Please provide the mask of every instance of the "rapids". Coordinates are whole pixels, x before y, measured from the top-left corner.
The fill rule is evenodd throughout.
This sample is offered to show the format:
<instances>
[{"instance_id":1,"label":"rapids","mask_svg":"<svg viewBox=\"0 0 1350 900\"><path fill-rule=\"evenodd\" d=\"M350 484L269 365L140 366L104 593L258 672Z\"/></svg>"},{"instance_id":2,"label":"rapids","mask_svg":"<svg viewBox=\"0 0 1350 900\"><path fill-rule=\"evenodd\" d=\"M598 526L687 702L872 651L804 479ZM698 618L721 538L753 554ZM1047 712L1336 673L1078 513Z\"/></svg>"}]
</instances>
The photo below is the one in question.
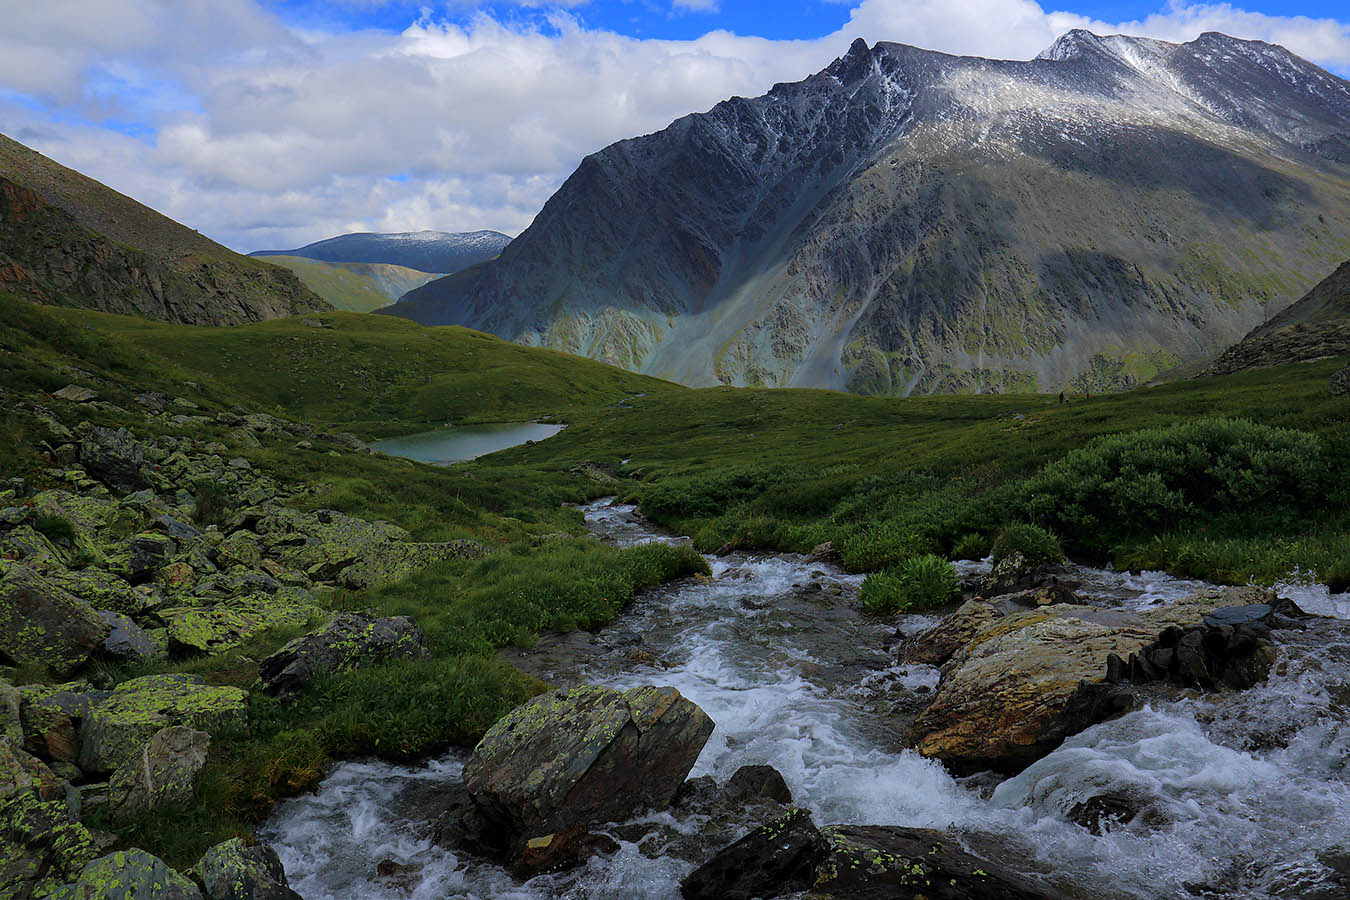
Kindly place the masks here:
<instances>
[{"instance_id":1,"label":"rapids","mask_svg":"<svg viewBox=\"0 0 1350 900\"><path fill-rule=\"evenodd\" d=\"M510 661L559 685L587 681L623 688L649 683L674 685L718 723L691 776L710 774L722 782L743 764L767 763L781 770L798 805L810 809L818 823L886 824L963 829L993 837L1021 867L1074 896L1096 900L1207 897L1304 900L1344 898L1350 850L1350 601L1316 585L1281 585L1281 593L1321 616L1304 630L1280 632L1280 659L1269 681L1248 691L1204 695L1180 692L1078 734L1014 778L952 778L941 765L904 749L908 725L938 681L935 667L898 665L887 648L896 643L896 625L865 618L854 607L861 578L793 555L735 554L710 560L715 578L683 581L646 592L601 633L544 636L533 649L509 651ZM278 849L293 887L307 900L430 900L434 898L674 898L691 863L667 857L648 858L634 843L579 870L516 884L501 868L434 847L427 828L438 812L439 786L456 777L464 755L457 753L417 766L355 761L338 765L315 794L282 802L260 835ZM1083 593L1106 605L1136 609L1174 601L1204 584L1155 573L1132 574L1077 567ZM656 532L629 508L600 501L583 509L597 537L618 544L682 540ZM1066 818L1068 809L1102 794L1124 798L1147 813L1097 835ZM939 617L913 614L897 622L902 633L923 631ZM652 817L690 834L701 824L660 813ZM967 573L988 564L965 563Z\"/></svg>"}]
</instances>

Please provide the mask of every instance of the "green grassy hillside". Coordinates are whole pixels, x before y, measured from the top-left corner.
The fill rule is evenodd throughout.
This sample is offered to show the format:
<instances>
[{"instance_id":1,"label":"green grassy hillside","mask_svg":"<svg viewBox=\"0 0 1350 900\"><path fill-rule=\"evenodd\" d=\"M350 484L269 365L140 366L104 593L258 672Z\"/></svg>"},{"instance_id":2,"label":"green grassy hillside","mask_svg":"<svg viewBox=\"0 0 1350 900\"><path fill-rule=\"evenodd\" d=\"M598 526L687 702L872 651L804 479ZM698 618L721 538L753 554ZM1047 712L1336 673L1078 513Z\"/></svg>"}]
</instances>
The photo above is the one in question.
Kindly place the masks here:
<instances>
[{"instance_id":1,"label":"green grassy hillside","mask_svg":"<svg viewBox=\"0 0 1350 900\"><path fill-rule=\"evenodd\" d=\"M335 263L284 255L268 255L266 261L290 269L308 287L339 310L354 312L370 312L394 302L406 292L421 286L440 276L395 265L372 263Z\"/></svg>"}]
</instances>

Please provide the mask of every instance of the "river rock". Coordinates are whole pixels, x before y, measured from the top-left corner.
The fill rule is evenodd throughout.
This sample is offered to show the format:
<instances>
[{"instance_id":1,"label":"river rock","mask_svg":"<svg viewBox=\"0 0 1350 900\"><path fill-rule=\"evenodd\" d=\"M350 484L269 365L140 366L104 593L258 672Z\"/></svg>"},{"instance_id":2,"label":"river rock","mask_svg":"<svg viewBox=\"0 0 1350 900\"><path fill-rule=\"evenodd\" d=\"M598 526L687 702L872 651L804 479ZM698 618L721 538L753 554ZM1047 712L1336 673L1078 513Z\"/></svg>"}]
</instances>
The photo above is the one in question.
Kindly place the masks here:
<instances>
[{"instance_id":1,"label":"river rock","mask_svg":"<svg viewBox=\"0 0 1350 900\"><path fill-rule=\"evenodd\" d=\"M206 760L210 742L209 734L182 726L170 726L159 731L129 760L118 767L109 780L109 809L113 820L126 820L166 805L184 805L191 800Z\"/></svg>"},{"instance_id":2,"label":"river rock","mask_svg":"<svg viewBox=\"0 0 1350 900\"><path fill-rule=\"evenodd\" d=\"M204 889L206 900L301 900L300 896L289 887L281 861L273 849L265 845L248 846L239 837L211 847L190 873Z\"/></svg>"},{"instance_id":3,"label":"river rock","mask_svg":"<svg viewBox=\"0 0 1350 900\"><path fill-rule=\"evenodd\" d=\"M662 809L669 806L715 726L702 710L671 687L642 686L625 692L596 686L581 686L544 694L526 702L498 721L479 743L463 770L465 784L488 819L525 839L562 831L572 826L623 820L644 809Z\"/></svg>"},{"instance_id":4,"label":"river rock","mask_svg":"<svg viewBox=\"0 0 1350 900\"><path fill-rule=\"evenodd\" d=\"M989 769L1016 771L1053 750L1064 738L1127 707L1130 698L1107 681L1109 657L1124 659L1153 643L1166 627L1196 623L1219 607L1255 602L1269 594L1256 588L1203 589L1178 602L1139 613L1063 604L1016 612L988 621L945 665L932 702L915 721L916 743L922 755L938 758L960 773Z\"/></svg>"},{"instance_id":5,"label":"river rock","mask_svg":"<svg viewBox=\"0 0 1350 900\"><path fill-rule=\"evenodd\" d=\"M740 767L731 777L723 790L723 797L729 803L743 803L764 799L783 804L792 803L792 795L781 773L770 765L746 765Z\"/></svg>"},{"instance_id":6,"label":"river rock","mask_svg":"<svg viewBox=\"0 0 1350 900\"><path fill-rule=\"evenodd\" d=\"M901 657L904 662L914 664L941 665L951 658L957 651L965 647L980 633L989 627L990 623L1003 617L1004 613L992 604L981 600L970 600L946 617L936 626L911 639L902 649Z\"/></svg>"},{"instance_id":7,"label":"river rock","mask_svg":"<svg viewBox=\"0 0 1350 900\"><path fill-rule=\"evenodd\" d=\"M135 758L140 748L162 729L172 725L183 725L213 734L222 731L241 731L247 728L247 692L237 687L206 685L199 676L177 675L151 675L130 680L120 685L92 709L80 728L80 768L91 773L111 772Z\"/></svg>"},{"instance_id":8,"label":"river rock","mask_svg":"<svg viewBox=\"0 0 1350 900\"><path fill-rule=\"evenodd\" d=\"M1059 564L1028 564L1021 552L1015 551L997 562L990 573L976 580L974 586L977 594L987 598L1043 589L1071 592L1079 586L1079 582L1069 579L1063 566Z\"/></svg>"},{"instance_id":9,"label":"river rock","mask_svg":"<svg viewBox=\"0 0 1350 900\"><path fill-rule=\"evenodd\" d=\"M76 881L63 887L52 895L51 900L203 900L200 890L191 880L169 867L157 857L138 849L118 851L91 861L85 865Z\"/></svg>"},{"instance_id":10,"label":"river rock","mask_svg":"<svg viewBox=\"0 0 1350 900\"><path fill-rule=\"evenodd\" d=\"M1264 680L1276 656L1270 640L1270 631L1277 618L1274 607L1265 603L1220 608L1206 615L1201 623L1180 627L1174 625L1164 629L1155 642L1130 655L1126 661L1115 655L1108 659L1108 680L1115 682L1126 680L1136 684L1154 681L1165 681L1208 689L1224 686L1234 689L1244 689Z\"/></svg>"},{"instance_id":11,"label":"river rock","mask_svg":"<svg viewBox=\"0 0 1350 900\"><path fill-rule=\"evenodd\" d=\"M718 853L684 879L679 887L684 900L751 900L755 898L769 898L805 890L814 882L816 865L825 858L828 848L824 837L804 810L792 810L787 816L754 830Z\"/></svg>"},{"instance_id":12,"label":"river rock","mask_svg":"<svg viewBox=\"0 0 1350 900\"><path fill-rule=\"evenodd\" d=\"M294 639L262 662L259 667L265 693L271 696L288 697L295 695L314 677L322 673L341 671L386 663L394 659L426 656L423 632L407 617L376 618L358 613L339 613L328 625L316 632Z\"/></svg>"},{"instance_id":13,"label":"river rock","mask_svg":"<svg viewBox=\"0 0 1350 900\"><path fill-rule=\"evenodd\" d=\"M143 448L132 433L125 428L112 429L96 425L81 442L79 451L80 463L89 474L121 493L130 493L151 487L146 471L146 460Z\"/></svg>"},{"instance_id":14,"label":"river rock","mask_svg":"<svg viewBox=\"0 0 1350 900\"><path fill-rule=\"evenodd\" d=\"M34 663L44 667L58 678L67 676L84 664L92 652L101 645L108 633L108 627L89 605L32 570L20 565L10 565L0 582L0 656L14 663Z\"/></svg>"}]
</instances>

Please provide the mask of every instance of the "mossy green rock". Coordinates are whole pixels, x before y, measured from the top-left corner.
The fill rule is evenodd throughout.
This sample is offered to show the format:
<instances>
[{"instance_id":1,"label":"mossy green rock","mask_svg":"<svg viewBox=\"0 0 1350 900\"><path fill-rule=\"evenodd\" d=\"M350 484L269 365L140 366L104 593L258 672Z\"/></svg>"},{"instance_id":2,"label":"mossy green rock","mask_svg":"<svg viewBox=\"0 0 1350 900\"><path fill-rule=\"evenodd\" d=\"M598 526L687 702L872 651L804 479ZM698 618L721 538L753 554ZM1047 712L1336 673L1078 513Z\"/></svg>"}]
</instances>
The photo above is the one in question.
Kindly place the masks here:
<instances>
[{"instance_id":1,"label":"mossy green rock","mask_svg":"<svg viewBox=\"0 0 1350 900\"><path fill-rule=\"evenodd\" d=\"M52 900L202 900L201 892L193 882L168 866L160 859L139 849L115 852L91 861L84 866L77 880L52 894Z\"/></svg>"},{"instance_id":2,"label":"mossy green rock","mask_svg":"<svg viewBox=\"0 0 1350 900\"><path fill-rule=\"evenodd\" d=\"M85 601L94 609L109 610L126 615L134 616L144 612L151 602L144 589L135 588L123 578L103 569L91 568L78 571L61 571L47 574L48 580Z\"/></svg>"},{"instance_id":3,"label":"mossy green rock","mask_svg":"<svg viewBox=\"0 0 1350 900\"><path fill-rule=\"evenodd\" d=\"M192 875L204 888L207 900L300 900L300 896L288 886L282 864L275 851L264 845L247 846L242 839L236 838L211 847L192 871Z\"/></svg>"},{"instance_id":4,"label":"mossy green rock","mask_svg":"<svg viewBox=\"0 0 1350 900\"><path fill-rule=\"evenodd\" d=\"M526 837L560 831L574 825L625 820L642 809L665 809L686 777L715 726L706 713L672 687L641 686L625 692L598 686L583 686L541 694L507 714L488 731L463 769L465 784L484 813L502 827Z\"/></svg>"},{"instance_id":5,"label":"mossy green rock","mask_svg":"<svg viewBox=\"0 0 1350 900\"><path fill-rule=\"evenodd\" d=\"M88 604L31 569L20 566L10 566L0 586L0 655L16 663L33 663L41 665L59 679L79 669L107 635L108 627Z\"/></svg>"},{"instance_id":6,"label":"mossy green rock","mask_svg":"<svg viewBox=\"0 0 1350 900\"><path fill-rule=\"evenodd\" d=\"M134 758L139 748L161 729L171 725L184 725L213 735L222 731L240 731L247 728L247 692L237 687L206 685L200 677L184 675L150 675L124 682L92 710L80 728L80 768L88 772L110 772Z\"/></svg>"},{"instance_id":7,"label":"mossy green rock","mask_svg":"<svg viewBox=\"0 0 1350 900\"><path fill-rule=\"evenodd\" d=\"M158 614L165 624L171 655L218 653L237 646L257 635L273 628L304 625L322 614L308 593L300 589L284 588L271 595L255 595L230 599L213 606L181 607L162 610Z\"/></svg>"},{"instance_id":8,"label":"mossy green rock","mask_svg":"<svg viewBox=\"0 0 1350 900\"><path fill-rule=\"evenodd\" d=\"M92 834L73 816L68 805L62 800L43 801L34 792L24 792L0 802L0 897L22 900L43 896L78 877L84 866L100 852Z\"/></svg>"}]
</instances>

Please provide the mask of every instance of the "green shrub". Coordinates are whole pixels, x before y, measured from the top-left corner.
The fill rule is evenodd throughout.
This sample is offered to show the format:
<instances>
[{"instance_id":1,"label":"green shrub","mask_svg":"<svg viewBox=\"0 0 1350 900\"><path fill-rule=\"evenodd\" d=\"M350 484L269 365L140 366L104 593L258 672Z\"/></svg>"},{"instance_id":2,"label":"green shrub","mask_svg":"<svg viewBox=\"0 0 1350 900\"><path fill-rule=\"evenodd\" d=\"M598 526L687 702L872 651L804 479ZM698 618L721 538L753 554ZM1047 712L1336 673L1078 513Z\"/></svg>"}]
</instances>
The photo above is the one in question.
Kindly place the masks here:
<instances>
[{"instance_id":1,"label":"green shrub","mask_svg":"<svg viewBox=\"0 0 1350 900\"><path fill-rule=\"evenodd\" d=\"M1021 523L1006 526L1000 531L992 546L992 554L996 562L1005 558L1016 552L1020 552L1029 564L1055 563L1061 561L1064 555L1060 541L1055 535L1044 529L1030 524Z\"/></svg>"},{"instance_id":2,"label":"green shrub","mask_svg":"<svg viewBox=\"0 0 1350 900\"><path fill-rule=\"evenodd\" d=\"M874 571L890 567L916 556L934 552L938 549L936 541L895 520L886 520L844 537L840 555L842 564L850 571Z\"/></svg>"},{"instance_id":3,"label":"green shrub","mask_svg":"<svg viewBox=\"0 0 1350 900\"><path fill-rule=\"evenodd\" d=\"M63 517L54 515L43 515L38 517L34 523L33 528L53 543L72 545L76 542L76 534L73 524Z\"/></svg>"},{"instance_id":4,"label":"green shrub","mask_svg":"<svg viewBox=\"0 0 1350 900\"><path fill-rule=\"evenodd\" d=\"M959 581L954 567L946 560L931 553L908 559L888 571L870 574L864 581L860 594L860 601L867 612L876 615L933 609L944 605L960 595Z\"/></svg>"},{"instance_id":5,"label":"green shrub","mask_svg":"<svg viewBox=\"0 0 1350 900\"><path fill-rule=\"evenodd\" d=\"M968 533L955 540L950 557L955 560L979 560L991 554L992 542L988 536L977 533Z\"/></svg>"},{"instance_id":6,"label":"green shrub","mask_svg":"<svg viewBox=\"0 0 1350 900\"><path fill-rule=\"evenodd\" d=\"M725 513L730 506L759 497L771 488L789 479L784 472L772 470L733 469L708 475L680 478L669 478L645 488L642 495L641 508L644 514L656 521L667 523L693 518L712 518Z\"/></svg>"},{"instance_id":7,"label":"green shrub","mask_svg":"<svg viewBox=\"0 0 1350 900\"><path fill-rule=\"evenodd\" d=\"M1310 433L1256 424L1246 420L1212 419L1101 437L1049 464L1022 484L1018 506L1032 519L1045 522L1088 548L1105 548L1116 538L1210 522L1227 523L1247 533L1258 524L1275 531L1302 523L1328 507L1327 495L1337 479L1322 440Z\"/></svg>"}]
</instances>

